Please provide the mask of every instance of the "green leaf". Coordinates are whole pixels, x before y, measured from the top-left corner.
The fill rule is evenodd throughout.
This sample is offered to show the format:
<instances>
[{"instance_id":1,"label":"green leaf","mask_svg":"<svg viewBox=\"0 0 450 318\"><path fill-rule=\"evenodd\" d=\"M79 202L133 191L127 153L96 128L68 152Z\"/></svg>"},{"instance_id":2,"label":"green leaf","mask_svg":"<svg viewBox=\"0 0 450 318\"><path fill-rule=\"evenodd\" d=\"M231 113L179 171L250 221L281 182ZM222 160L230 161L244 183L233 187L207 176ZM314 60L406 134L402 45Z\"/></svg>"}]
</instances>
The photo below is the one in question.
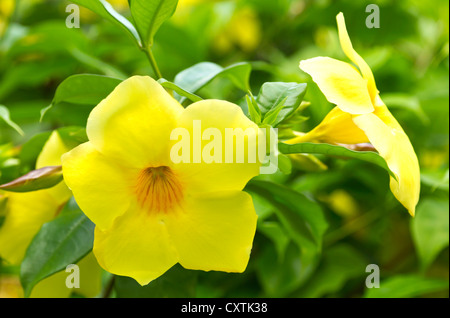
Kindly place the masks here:
<instances>
[{"instance_id":1,"label":"green leaf","mask_svg":"<svg viewBox=\"0 0 450 318\"><path fill-rule=\"evenodd\" d=\"M14 122L11 120L9 110L5 106L1 105L0 106L0 117L8 126L12 128L18 133L23 136L24 134L23 130Z\"/></svg>"},{"instance_id":2,"label":"green leaf","mask_svg":"<svg viewBox=\"0 0 450 318\"><path fill-rule=\"evenodd\" d=\"M92 250L94 235L94 229L95 225L88 219L78 207L72 199L57 218L43 225L30 244L28 248L24 259L21 265L20 276L21 281L26 297L29 296L33 288L38 282L47 277L64 269L67 265L76 263Z\"/></svg>"},{"instance_id":3,"label":"green leaf","mask_svg":"<svg viewBox=\"0 0 450 318\"><path fill-rule=\"evenodd\" d=\"M249 114L252 121L259 125L262 121L261 120L261 112L258 105L257 105L256 101L251 93L252 92L249 92L250 96L248 95L246 95L246 100Z\"/></svg>"},{"instance_id":4,"label":"green leaf","mask_svg":"<svg viewBox=\"0 0 450 318\"><path fill-rule=\"evenodd\" d=\"M153 46L153 40L154 36L162 24L173 15L178 4L178 0L133 0L130 5L131 13L143 43L143 47L146 48Z\"/></svg>"},{"instance_id":5,"label":"green leaf","mask_svg":"<svg viewBox=\"0 0 450 318\"><path fill-rule=\"evenodd\" d=\"M411 230L414 241L421 263L423 269L428 267L442 250L449 245L449 201L435 198L431 199L425 199L421 201L417 208L416 216L411 222Z\"/></svg>"},{"instance_id":6,"label":"green leaf","mask_svg":"<svg viewBox=\"0 0 450 318\"><path fill-rule=\"evenodd\" d=\"M302 285L310 276L313 272L314 268L309 265L308 262L304 262L304 256L300 251L298 246L292 242L288 242L284 257L280 259L275 246L271 244L265 245L263 250L259 251L259 256L256 260L256 274L266 294L270 297L286 297L291 293Z\"/></svg>"},{"instance_id":7,"label":"green leaf","mask_svg":"<svg viewBox=\"0 0 450 318\"><path fill-rule=\"evenodd\" d=\"M116 276L115 289L119 298L191 298L195 296L195 289L197 281L197 272L182 268L180 265L175 265L160 277L145 286L141 286L134 279L126 277Z\"/></svg>"},{"instance_id":8,"label":"green leaf","mask_svg":"<svg viewBox=\"0 0 450 318\"><path fill-rule=\"evenodd\" d=\"M50 188L60 183L63 179L62 170L62 166L48 166L30 172L6 184L0 185L0 189L3 190L13 192L28 192L40 190Z\"/></svg>"},{"instance_id":9,"label":"green leaf","mask_svg":"<svg viewBox=\"0 0 450 318\"><path fill-rule=\"evenodd\" d=\"M389 174L391 176L396 179L395 175L389 168L385 160L379 155L375 152L367 151L354 151L344 147L340 146L333 145L321 143L302 143L290 145L289 144L279 143L279 151L285 154L295 154L299 153L306 154L321 154L330 156L334 156L346 158L358 159L364 161L369 162L378 166L386 170Z\"/></svg>"},{"instance_id":10,"label":"green leaf","mask_svg":"<svg viewBox=\"0 0 450 318\"><path fill-rule=\"evenodd\" d=\"M175 84L183 89L192 93L195 93L217 77L224 76L230 78L237 87L244 91L249 91L249 81L251 70L251 64L244 62L234 64L224 68L214 63L208 62L202 62L191 67L177 74L174 81ZM182 104L185 100L185 97L175 96Z\"/></svg>"},{"instance_id":11,"label":"green leaf","mask_svg":"<svg viewBox=\"0 0 450 318\"><path fill-rule=\"evenodd\" d=\"M390 108L403 108L408 110L415 114L424 124L428 125L430 121L429 117L427 115L423 110L420 104L420 100L415 96L405 94L397 93L390 93L388 94L383 94L382 98L384 103Z\"/></svg>"},{"instance_id":12,"label":"green leaf","mask_svg":"<svg viewBox=\"0 0 450 318\"><path fill-rule=\"evenodd\" d=\"M134 39L138 46L142 46L142 42L138 32L132 23L116 11L111 4L110 4L105 0L71 0L75 3L85 7L96 13L102 17L126 30L130 36Z\"/></svg>"},{"instance_id":13,"label":"green leaf","mask_svg":"<svg viewBox=\"0 0 450 318\"><path fill-rule=\"evenodd\" d=\"M50 110L53 105L64 102L76 104L96 105L109 95L117 85L121 83L121 79L99 75L89 74L78 74L66 78L57 88L51 105L41 110L41 121L48 110Z\"/></svg>"},{"instance_id":14,"label":"green leaf","mask_svg":"<svg viewBox=\"0 0 450 318\"><path fill-rule=\"evenodd\" d=\"M76 47L70 47L68 50L71 55L78 61L91 68L95 69L101 73L107 76L124 80L129 76L114 66L103 61L83 51Z\"/></svg>"},{"instance_id":15,"label":"green leaf","mask_svg":"<svg viewBox=\"0 0 450 318\"><path fill-rule=\"evenodd\" d=\"M276 126L277 121L280 111L284 108L288 97L286 97L277 104L279 105L275 105L271 110L266 113L264 117L263 124L271 125L272 126Z\"/></svg>"},{"instance_id":16,"label":"green leaf","mask_svg":"<svg viewBox=\"0 0 450 318\"><path fill-rule=\"evenodd\" d=\"M282 261L284 257L286 249L290 241L283 228L278 222L272 221L266 221L258 223L257 229L273 242L277 252L278 260Z\"/></svg>"},{"instance_id":17,"label":"green leaf","mask_svg":"<svg viewBox=\"0 0 450 318\"><path fill-rule=\"evenodd\" d=\"M302 253L302 258L305 266L312 266L317 260L319 254L321 253L323 236L328 227L328 225L321 207L316 203L311 201L302 194L282 185L267 181L253 180L247 185L246 189L266 198L275 208L276 213L286 231L299 247Z\"/></svg>"},{"instance_id":18,"label":"green leaf","mask_svg":"<svg viewBox=\"0 0 450 318\"><path fill-rule=\"evenodd\" d=\"M187 98L193 102L197 102L202 100L202 98L185 90L173 83L163 78L162 78L157 81L165 88L167 88L174 91L179 95Z\"/></svg>"},{"instance_id":19,"label":"green leaf","mask_svg":"<svg viewBox=\"0 0 450 318\"><path fill-rule=\"evenodd\" d=\"M287 156L283 154L278 154L278 167L281 172L288 175L291 174L292 170L292 163L291 159Z\"/></svg>"},{"instance_id":20,"label":"green leaf","mask_svg":"<svg viewBox=\"0 0 450 318\"><path fill-rule=\"evenodd\" d=\"M273 82L269 82L264 84L263 84L257 98L257 101L260 106L261 111L264 116L266 116L272 111L281 105L281 103L285 98L284 107L276 112L278 112L275 120L270 120L273 122L272 126L276 126L281 122L295 112L300 105L306 93L307 84L303 83L301 84L295 83Z\"/></svg>"},{"instance_id":21,"label":"green leaf","mask_svg":"<svg viewBox=\"0 0 450 318\"><path fill-rule=\"evenodd\" d=\"M365 294L365 298L408 298L422 296L431 293L448 290L449 286L449 280L443 280L423 277L416 275L398 275L382 281L380 283L380 288L372 288L367 290Z\"/></svg>"},{"instance_id":22,"label":"green leaf","mask_svg":"<svg viewBox=\"0 0 450 318\"><path fill-rule=\"evenodd\" d=\"M295 293L295 297L304 298L317 298L341 291L346 282L352 279L361 277L366 275L365 270L367 262L361 254L355 249L349 245L341 244L332 247L324 251L323 257L317 270L314 274L308 281L299 291Z\"/></svg>"}]
</instances>

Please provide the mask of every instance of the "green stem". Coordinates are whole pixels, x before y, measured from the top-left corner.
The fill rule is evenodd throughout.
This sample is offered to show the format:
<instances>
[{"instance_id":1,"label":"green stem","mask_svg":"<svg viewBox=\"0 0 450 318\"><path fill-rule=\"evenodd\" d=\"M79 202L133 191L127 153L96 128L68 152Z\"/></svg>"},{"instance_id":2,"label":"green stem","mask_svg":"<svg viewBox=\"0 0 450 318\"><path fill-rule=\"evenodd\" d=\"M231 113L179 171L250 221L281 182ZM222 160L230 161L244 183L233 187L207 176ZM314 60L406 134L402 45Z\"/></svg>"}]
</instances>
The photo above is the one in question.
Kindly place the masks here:
<instances>
[{"instance_id":1,"label":"green stem","mask_svg":"<svg viewBox=\"0 0 450 318\"><path fill-rule=\"evenodd\" d=\"M107 283L107 284L102 294L102 298L108 298L110 297L114 287L115 281L115 275L112 275Z\"/></svg>"},{"instance_id":2,"label":"green stem","mask_svg":"<svg viewBox=\"0 0 450 318\"><path fill-rule=\"evenodd\" d=\"M145 48L147 49L143 49L143 50L147 57L155 74L158 78L158 79L162 78L162 75L159 69L155 59L152 52L150 48Z\"/></svg>"}]
</instances>

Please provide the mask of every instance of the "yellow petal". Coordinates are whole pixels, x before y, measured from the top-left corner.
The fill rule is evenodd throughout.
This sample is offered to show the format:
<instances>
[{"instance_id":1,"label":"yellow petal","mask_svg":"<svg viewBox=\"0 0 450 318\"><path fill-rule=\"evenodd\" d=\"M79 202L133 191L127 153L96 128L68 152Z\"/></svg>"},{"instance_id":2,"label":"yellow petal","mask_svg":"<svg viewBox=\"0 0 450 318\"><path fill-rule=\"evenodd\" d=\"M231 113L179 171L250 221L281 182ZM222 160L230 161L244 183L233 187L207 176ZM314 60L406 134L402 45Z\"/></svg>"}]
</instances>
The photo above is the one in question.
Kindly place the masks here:
<instances>
[{"instance_id":1,"label":"yellow petal","mask_svg":"<svg viewBox=\"0 0 450 318\"><path fill-rule=\"evenodd\" d=\"M53 198L45 189L40 191L21 193L12 193L8 194L7 209L6 216L3 224L0 228L0 256L12 264L19 264L22 260L25 254L27 248L32 239L37 233L43 224L53 219L60 209Z\"/></svg>"},{"instance_id":2,"label":"yellow petal","mask_svg":"<svg viewBox=\"0 0 450 318\"><path fill-rule=\"evenodd\" d=\"M128 209L132 191L132 178L135 176L133 170L124 168L114 161L106 157L97 151L89 141L75 148L62 157L64 179L69 188L72 189L75 199L82 210L97 226L103 229L110 227L115 218L121 215Z\"/></svg>"},{"instance_id":3,"label":"yellow petal","mask_svg":"<svg viewBox=\"0 0 450 318\"><path fill-rule=\"evenodd\" d=\"M37 159L36 164L36 170L48 166L57 166L61 165L61 156L65 153L70 150L66 146L57 132L58 131L53 131L44 146ZM71 191L67 187L63 181L55 186L47 190L48 193L53 196L59 205L64 203L68 201L72 195Z\"/></svg>"},{"instance_id":4,"label":"yellow petal","mask_svg":"<svg viewBox=\"0 0 450 318\"><path fill-rule=\"evenodd\" d=\"M90 141L97 150L107 156L113 157L129 165L139 168L155 165L165 164L169 159L169 148L170 133L176 125L176 119L184 108L164 90L161 85L149 77L145 76L134 76L119 84L109 96L93 109L88 119L87 128L87 133Z\"/></svg>"},{"instance_id":5,"label":"yellow petal","mask_svg":"<svg viewBox=\"0 0 450 318\"><path fill-rule=\"evenodd\" d=\"M378 92L373 74L369 66L365 61L354 49L347 31L344 16L342 12L336 16L337 21L339 37L342 49L349 59L357 65L360 70L363 77L367 82L367 86L372 102L375 102L375 99Z\"/></svg>"},{"instance_id":6,"label":"yellow petal","mask_svg":"<svg viewBox=\"0 0 450 318\"><path fill-rule=\"evenodd\" d=\"M337 106L331 110L320 124L311 131L304 135L291 139L285 143L293 144L303 142L316 141L333 144L339 143L340 144L356 144L370 142L365 134L352 120L352 115L342 111Z\"/></svg>"},{"instance_id":7,"label":"yellow petal","mask_svg":"<svg viewBox=\"0 0 450 318\"><path fill-rule=\"evenodd\" d=\"M390 180L390 187L392 192L399 202L404 205L413 217L415 213L415 208L419 199L420 191L420 170L417 157L409 139L399 124L389 111L386 106L381 106L377 108L375 113L355 116L354 121L357 126L364 130L370 141L380 154L386 161L389 167L397 177L398 181L391 177Z\"/></svg>"},{"instance_id":8,"label":"yellow petal","mask_svg":"<svg viewBox=\"0 0 450 318\"><path fill-rule=\"evenodd\" d=\"M69 273L67 273L63 270L48 277L38 283L33 289L30 295L30 298L69 298L73 290L66 287L65 281Z\"/></svg>"},{"instance_id":9,"label":"yellow petal","mask_svg":"<svg viewBox=\"0 0 450 318\"><path fill-rule=\"evenodd\" d=\"M69 271L63 270L48 277L39 282L33 289L29 298L69 298L73 292L88 298L92 298L98 295L101 290L101 269L96 260L93 253L89 253L77 263L78 269L79 288L69 288L66 284L68 280L72 282L75 278L71 277L76 273L73 271Z\"/></svg>"},{"instance_id":10,"label":"yellow petal","mask_svg":"<svg viewBox=\"0 0 450 318\"><path fill-rule=\"evenodd\" d=\"M61 165L61 156L65 153L70 150L65 145L57 131L53 131L48 139L45 144L37 159L36 164L36 170L47 166L57 166Z\"/></svg>"},{"instance_id":11,"label":"yellow petal","mask_svg":"<svg viewBox=\"0 0 450 318\"><path fill-rule=\"evenodd\" d=\"M239 106L225 101L213 100L207 100L195 103L188 107L179 118L179 127L186 130L189 135L190 152L189 163L183 162L174 164L173 168L180 177L183 183L187 185L191 191L200 192L208 192L232 190L242 190L249 180L259 174L260 162L258 158L258 147L254 144L258 141L259 127L246 117ZM243 138L237 138L227 147L227 138L232 141L232 132L236 133ZM204 155L212 154L217 154L217 159L209 163ZM208 151L208 144L216 146L213 152ZM237 154L240 150L242 154L242 163L240 163ZM173 143L182 142L181 137ZM207 132L211 132L211 136L206 137ZM252 164L250 157L255 159ZM227 164L227 154L230 159ZM201 140L203 135L206 140Z\"/></svg>"},{"instance_id":12,"label":"yellow petal","mask_svg":"<svg viewBox=\"0 0 450 318\"><path fill-rule=\"evenodd\" d=\"M99 264L108 272L119 275L132 277L142 285L145 285L160 276L177 263L177 255L175 250L170 242L165 219L167 215L163 213L159 214L152 214L134 204L126 213L116 219L112 227L103 231L96 226L94 245L93 251Z\"/></svg>"},{"instance_id":13,"label":"yellow petal","mask_svg":"<svg viewBox=\"0 0 450 318\"><path fill-rule=\"evenodd\" d=\"M335 104L343 111L352 114L363 114L372 112L374 109L367 87L367 83L361 76L356 69L349 64L338 60L327 57L318 57L301 61L300 68L311 76L314 81L319 87L329 102Z\"/></svg>"},{"instance_id":14,"label":"yellow petal","mask_svg":"<svg viewBox=\"0 0 450 318\"><path fill-rule=\"evenodd\" d=\"M102 284L102 271L93 253L90 253L87 255L76 264L79 266L80 279L80 283L79 288L73 289L71 290L74 292L88 298L92 298L96 296L101 292ZM66 273L67 275L71 273Z\"/></svg>"},{"instance_id":15,"label":"yellow petal","mask_svg":"<svg viewBox=\"0 0 450 318\"><path fill-rule=\"evenodd\" d=\"M178 253L180 265L188 269L210 271L210 270L230 272L243 272L246 268L249 258L256 229L257 218L251 196L243 191L234 192L234 191L211 195L206 195L188 199L183 212L168 219L167 224L170 237Z\"/></svg>"}]
</instances>

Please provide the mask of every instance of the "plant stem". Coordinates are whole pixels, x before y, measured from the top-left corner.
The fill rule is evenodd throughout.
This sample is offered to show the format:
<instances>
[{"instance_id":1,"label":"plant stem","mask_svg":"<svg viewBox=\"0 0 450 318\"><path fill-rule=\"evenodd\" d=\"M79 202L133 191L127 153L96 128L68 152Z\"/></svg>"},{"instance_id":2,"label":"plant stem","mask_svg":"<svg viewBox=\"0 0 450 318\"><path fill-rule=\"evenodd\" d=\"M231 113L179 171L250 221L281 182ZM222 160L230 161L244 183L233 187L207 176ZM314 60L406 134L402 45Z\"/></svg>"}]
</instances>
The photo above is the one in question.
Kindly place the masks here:
<instances>
[{"instance_id":1,"label":"plant stem","mask_svg":"<svg viewBox=\"0 0 450 318\"><path fill-rule=\"evenodd\" d=\"M143 49L142 49L145 53L148 59L155 74L158 78L158 79L162 78L162 75L159 69L155 59L151 50L151 48L145 48Z\"/></svg>"},{"instance_id":2,"label":"plant stem","mask_svg":"<svg viewBox=\"0 0 450 318\"><path fill-rule=\"evenodd\" d=\"M113 290L114 285L115 281L115 275L112 275L107 284L102 294L102 298L109 298Z\"/></svg>"}]
</instances>

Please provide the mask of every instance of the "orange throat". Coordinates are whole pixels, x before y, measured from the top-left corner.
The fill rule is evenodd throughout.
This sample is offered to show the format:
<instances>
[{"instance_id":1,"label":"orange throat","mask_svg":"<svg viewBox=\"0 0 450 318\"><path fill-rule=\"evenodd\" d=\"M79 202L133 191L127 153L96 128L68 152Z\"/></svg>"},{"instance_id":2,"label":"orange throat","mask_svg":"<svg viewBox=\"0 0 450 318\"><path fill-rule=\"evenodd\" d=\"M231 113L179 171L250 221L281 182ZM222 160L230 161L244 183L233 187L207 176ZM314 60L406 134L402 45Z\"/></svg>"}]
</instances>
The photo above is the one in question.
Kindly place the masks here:
<instances>
[{"instance_id":1,"label":"orange throat","mask_svg":"<svg viewBox=\"0 0 450 318\"><path fill-rule=\"evenodd\" d=\"M168 212L179 204L183 197L183 188L178 178L170 168L166 166L161 166L159 167L150 167L142 170L139 175L135 189L138 201L141 207L151 212Z\"/></svg>"}]
</instances>

